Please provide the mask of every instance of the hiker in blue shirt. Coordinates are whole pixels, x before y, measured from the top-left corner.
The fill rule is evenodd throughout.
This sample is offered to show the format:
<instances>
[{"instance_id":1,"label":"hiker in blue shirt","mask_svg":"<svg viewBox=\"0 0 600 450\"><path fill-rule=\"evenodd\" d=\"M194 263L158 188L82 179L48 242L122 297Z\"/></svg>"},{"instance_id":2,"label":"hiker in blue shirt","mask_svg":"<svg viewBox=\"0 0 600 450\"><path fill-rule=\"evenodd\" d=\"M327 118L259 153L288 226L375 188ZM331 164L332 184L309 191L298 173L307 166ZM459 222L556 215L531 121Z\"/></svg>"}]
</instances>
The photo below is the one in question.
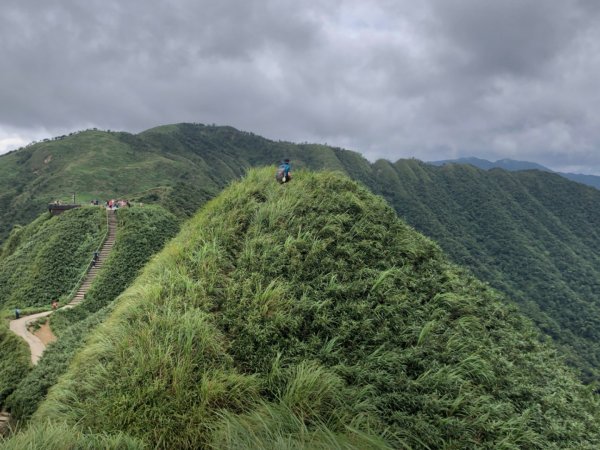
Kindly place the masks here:
<instances>
[{"instance_id":1,"label":"hiker in blue shirt","mask_svg":"<svg viewBox=\"0 0 600 450\"><path fill-rule=\"evenodd\" d=\"M285 183L290 181L291 179L291 173L290 175L291 169L290 161L289 159L285 159L279 166L277 170L275 178L280 183Z\"/></svg>"}]
</instances>

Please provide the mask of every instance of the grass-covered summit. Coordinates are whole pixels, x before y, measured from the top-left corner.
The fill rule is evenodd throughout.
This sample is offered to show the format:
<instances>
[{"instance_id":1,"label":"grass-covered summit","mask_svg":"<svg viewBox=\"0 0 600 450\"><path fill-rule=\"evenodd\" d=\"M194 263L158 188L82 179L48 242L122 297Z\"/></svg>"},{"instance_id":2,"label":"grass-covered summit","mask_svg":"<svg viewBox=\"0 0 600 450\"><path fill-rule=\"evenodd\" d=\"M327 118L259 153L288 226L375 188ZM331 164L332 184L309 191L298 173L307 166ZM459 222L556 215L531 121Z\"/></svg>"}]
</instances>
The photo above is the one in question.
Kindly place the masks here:
<instances>
[{"instance_id":1,"label":"grass-covered summit","mask_svg":"<svg viewBox=\"0 0 600 450\"><path fill-rule=\"evenodd\" d=\"M507 448L599 448L597 402L545 345L539 343L528 322L498 301L494 292L449 263L436 245L399 220L386 202L339 174L298 172L291 183L281 186L272 180L272 170L255 170L204 207L123 294L109 319L98 329L35 415L30 428L7 444L5 448L24 448L34 442L43 442L46 448L59 448L60 442L101 442L164 448Z\"/></svg>"}]
</instances>

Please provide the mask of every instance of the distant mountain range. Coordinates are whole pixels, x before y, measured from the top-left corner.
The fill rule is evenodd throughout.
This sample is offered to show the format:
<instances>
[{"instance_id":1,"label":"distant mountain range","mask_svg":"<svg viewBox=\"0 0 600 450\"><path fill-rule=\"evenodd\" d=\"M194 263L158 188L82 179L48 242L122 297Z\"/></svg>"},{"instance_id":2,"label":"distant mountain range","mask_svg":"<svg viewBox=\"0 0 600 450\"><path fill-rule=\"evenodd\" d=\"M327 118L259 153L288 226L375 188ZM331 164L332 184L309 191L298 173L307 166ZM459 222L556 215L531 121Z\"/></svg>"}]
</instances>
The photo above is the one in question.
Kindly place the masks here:
<instances>
[{"instance_id":1,"label":"distant mountain range","mask_svg":"<svg viewBox=\"0 0 600 450\"><path fill-rule=\"evenodd\" d=\"M431 161L427 163L437 166L442 166L448 164L469 164L481 169L487 170L495 168L499 168L509 171L537 170L555 173L568 179L573 181L600 189L600 176L571 173L556 172L542 165L532 162L507 159L498 160L494 162L487 160L474 157L463 158L435 161Z\"/></svg>"}]
</instances>

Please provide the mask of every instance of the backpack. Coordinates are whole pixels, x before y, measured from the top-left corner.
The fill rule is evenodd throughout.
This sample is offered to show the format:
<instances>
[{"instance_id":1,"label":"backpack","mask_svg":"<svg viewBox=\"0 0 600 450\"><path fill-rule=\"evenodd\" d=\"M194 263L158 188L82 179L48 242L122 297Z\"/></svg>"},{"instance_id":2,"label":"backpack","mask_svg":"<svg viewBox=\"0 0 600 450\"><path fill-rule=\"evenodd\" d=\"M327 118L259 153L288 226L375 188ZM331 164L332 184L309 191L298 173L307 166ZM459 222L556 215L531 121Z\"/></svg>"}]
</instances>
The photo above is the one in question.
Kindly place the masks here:
<instances>
[{"instance_id":1,"label":"backpack","mask_svg":"<svg viewBox=\"0 0 600 450\"><path fill-rule=\"evenodd\" d=\"M275 176L276 181L281 182L282 184L285 173L285 168L286 168L284 164L281 164L277 169Z\"/></svg>"}]
</instances>

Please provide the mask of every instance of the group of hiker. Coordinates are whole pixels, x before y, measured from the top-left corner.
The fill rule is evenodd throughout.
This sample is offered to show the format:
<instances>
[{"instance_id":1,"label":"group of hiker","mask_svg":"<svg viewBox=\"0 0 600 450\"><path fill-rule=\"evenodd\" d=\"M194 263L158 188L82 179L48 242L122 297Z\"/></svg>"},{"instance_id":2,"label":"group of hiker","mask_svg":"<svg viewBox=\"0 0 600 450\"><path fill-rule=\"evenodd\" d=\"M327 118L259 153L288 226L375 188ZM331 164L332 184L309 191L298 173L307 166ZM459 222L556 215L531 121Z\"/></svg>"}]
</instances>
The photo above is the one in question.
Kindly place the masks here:
<instances>
[{"instance_id":1,"label":"group of hiker","mask_svg":"<svg viewBox=\"0 0 600 450\"><path fill-rule=\"evenodd\" d=\"M105 207L108 209L117 209L123 207L131 207L131 203L127 200L118 200L110 199L112 200L107 200L105 203Z\"/></svg>"}]
</instances>

